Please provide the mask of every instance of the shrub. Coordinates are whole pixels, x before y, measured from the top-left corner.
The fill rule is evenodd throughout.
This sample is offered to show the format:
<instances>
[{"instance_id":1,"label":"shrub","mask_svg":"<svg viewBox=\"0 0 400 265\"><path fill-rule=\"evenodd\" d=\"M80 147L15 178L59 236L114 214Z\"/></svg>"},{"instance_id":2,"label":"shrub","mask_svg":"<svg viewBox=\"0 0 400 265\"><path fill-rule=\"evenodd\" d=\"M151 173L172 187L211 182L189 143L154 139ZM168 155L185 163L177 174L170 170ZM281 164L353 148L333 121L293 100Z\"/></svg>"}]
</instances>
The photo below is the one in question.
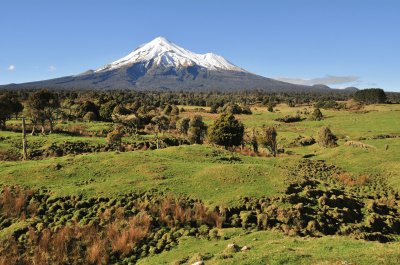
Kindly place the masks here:
<instances>
[{"instance_id":1,"label":"shrub","mask_svg":"<svg viewBox=\"0 0 400 265\"><path fill-rule=\"evenodd\" d=\"M319 131L317 140L318 144L324 147L336 147L337 145L337 138L328 127L322 127Z\"/></svg>"},{"instance_id":2,"label":"shrub","mask_svg":"<svg viewBox=\"0 0 400 265\"><path fill-rule=\"evenodd\" d=\"M315 108L311 116L311 120L318 121L322 120L323 119L323 115L319 108Z\"/></svg>"},{"instance_id":3,"label":"shrub","mask_svg":"<svg viewBox=\"0 0 400 265\"><path fill-rule=\"evenodd\" d=\"M122 126L116 126L114 130L107 134L107 138L106 139L108 144L113 145L120 147L122 139L123 134L122 131Z\"/></svg>"},{"instance_id":4,"label":"shrub","mask_svg":"<svg viewBox=\"0 0 400 265\"><path fill-rule=\"evenodd\" d=\"M91 122L89 121L95 121L97 118L96 114L93 112L88 112L84 115L83 120Z\"/></svg>"},{"instance_id":5,"label":"shrub","mask_svg":"<svg viewBox=\"0 0 400 265\"><path fill-rule=\"evenodd\" d=\"M275 119L275 121L277 121L287 123L298 122L302 120L300 115L296 114L297 115L287 115L284 117Z\"/></svg>"},{"instance_id":6,"label":"shrub","mask_svg":"<svg viewBox=\"0 0 400 265\"><path fill-rule=\"evenodd\" d=\"M224 113L210 126L208 131L208 135L210 142L227 147L238 146L243 142L244 127L242 123L236 119L232 114Z\"/></svg>"},{"instance_id":7,"label":"shrub","mask_svg":"<svg viewBox=\"0 0 400 265\"><path fill-rule=\"evenodd\" d=\"M354 95L354 99L359 102L364 102L362 103L370 104L385 103L387 99L387 97L385 93L382 89L376 88L369 88L371 89L358 90Z\"/></svg>"},{"instance_id":8,"label":"shrub","mask_svg":"<svg viewBox=\"0 0 400 265\"><path fill-rule=\"evenodd\" d=\"M261 145L269 149L274 156L276 156L277 150L277 142L276 137L277 139L277 133L275 127L269 127L263 126L262 130L258 138L259 138L258 141Z\"/></svg>"},{"instance_id":9,"label":"shrub","mask_svg":"<svg viewBox=\"0 0 400 265\"><path fill-rule=\"evenodd\" d=\"M188 139L191 143L202 144L206 133L207 128L200 115L196 115L190 120L189 124L188 135Z\"/></svg>"},{"instance_id":10,"label":"shrub","mask_svg":"<svg viewBox=\"0 0 400 265\"><path fill-rule=\"evenodd\" d=\"M188 118L181 118L183 119L179 119L176 124L176 128L180 134L187 135L189 129L190 119Z\"/></svg>"}]
</instances>

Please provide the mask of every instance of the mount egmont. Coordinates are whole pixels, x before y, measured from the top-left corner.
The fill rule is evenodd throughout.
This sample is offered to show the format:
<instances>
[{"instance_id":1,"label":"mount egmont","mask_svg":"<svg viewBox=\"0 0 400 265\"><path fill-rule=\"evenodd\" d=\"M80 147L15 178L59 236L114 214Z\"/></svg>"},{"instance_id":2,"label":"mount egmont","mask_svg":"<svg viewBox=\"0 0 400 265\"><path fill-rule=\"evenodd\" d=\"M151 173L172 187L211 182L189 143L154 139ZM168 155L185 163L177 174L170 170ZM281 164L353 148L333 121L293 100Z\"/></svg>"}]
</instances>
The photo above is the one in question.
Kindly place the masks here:
<instances>
[{"instance_id":1,"label":"mount egmont","mask_svg":"<svg viewBox=\"0 0 400 265\"><path fill-rule=\"evenodd\" d=\"M148 90L167 90L208 91L213 90L226 91L249 90L258 89L272 91L294 91L318 90L322 88L291 84L253 74L231 63L221 56L212 53L196 54L177 45L162 37L158 37L150 42L140 46L128 55L96 70L90 70L78 75L27 83L7 85L2 87L13 88L45 88L68 89L100 89L104 90L117 89Z\"/></svg>"}]
</instances>

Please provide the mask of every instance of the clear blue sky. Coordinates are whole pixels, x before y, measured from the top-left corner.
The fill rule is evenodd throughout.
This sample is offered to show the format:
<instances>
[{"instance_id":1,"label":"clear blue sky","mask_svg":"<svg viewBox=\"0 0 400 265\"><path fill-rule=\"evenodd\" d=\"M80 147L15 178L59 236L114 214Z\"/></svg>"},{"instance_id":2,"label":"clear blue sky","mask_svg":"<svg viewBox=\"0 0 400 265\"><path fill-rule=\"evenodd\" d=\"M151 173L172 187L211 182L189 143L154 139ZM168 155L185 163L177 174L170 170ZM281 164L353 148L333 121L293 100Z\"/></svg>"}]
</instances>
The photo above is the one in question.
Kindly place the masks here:
<instances>
[{"instance_id":1,"label":"clear blue sky","mask_svg":"<svg viewBox=\"0 0 400 265\"><path fill-rule=\"evenodd\" d=\"M222 0L183 1L74 0L0 0L0 84L15 83L46 79L79 73L89 69L96 69L127 54L137 46L161 35L181 46L198 53L213 52L223 56L235 64L252 72L268 77L300 83L324 83L334 87L342 87L353 85L360 87L380 87L392 91L400 91L400 0L304 0L246 1Z\"/></svg>"}]
</instances>

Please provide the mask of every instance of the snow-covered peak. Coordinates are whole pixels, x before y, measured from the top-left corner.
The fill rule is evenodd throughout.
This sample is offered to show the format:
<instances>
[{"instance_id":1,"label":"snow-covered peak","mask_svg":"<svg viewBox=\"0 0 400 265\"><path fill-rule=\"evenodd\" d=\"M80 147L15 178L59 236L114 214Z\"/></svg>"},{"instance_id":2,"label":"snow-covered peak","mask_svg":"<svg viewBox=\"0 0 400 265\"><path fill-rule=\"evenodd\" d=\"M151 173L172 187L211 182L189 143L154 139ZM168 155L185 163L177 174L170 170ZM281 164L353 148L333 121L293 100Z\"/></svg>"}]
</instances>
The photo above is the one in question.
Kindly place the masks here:
<instances>
[{"instance_id":1,"label":"snow-covered peak","mask_svg":"<svg viewBox=\"0 0 400 265\"><path fill-rule=\"evenodd\" d=\"M154 65L159 65L178 68L196 65L204 67L210 70L222 70L239 71L243 72L246 71L232 64L221 56L211 53L201 54L197 54L176 45L163 37L158 37L153 40L145 44L140 46L128 55L95 71L96 72L111 70L137 63L145 63L147 66L152 60Z\"/></svg>"}]
</instances>

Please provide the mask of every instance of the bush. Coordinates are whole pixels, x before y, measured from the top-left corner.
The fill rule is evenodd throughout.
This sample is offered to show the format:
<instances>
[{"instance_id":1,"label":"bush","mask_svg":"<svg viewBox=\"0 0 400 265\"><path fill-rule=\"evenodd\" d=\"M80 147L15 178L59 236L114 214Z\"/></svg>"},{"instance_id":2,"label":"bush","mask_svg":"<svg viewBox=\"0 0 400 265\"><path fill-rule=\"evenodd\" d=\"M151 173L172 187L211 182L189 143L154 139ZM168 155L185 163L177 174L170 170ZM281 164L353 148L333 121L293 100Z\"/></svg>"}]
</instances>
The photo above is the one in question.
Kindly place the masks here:
<instances>
[{"instance_id":1,"label":"bush","mask_svg":"<svg viewBox=\"0 0 400 265\"><path fill-rule=\"evenodd\" d=\"M224 113L216 120L214 122L209 128L208 133L208 137L210 142L227 147L238 146L243 142L244 127L242 123L236 119L232 114Z\"/></svg>"},{"instance_id":2,"label":"bush","mask_svg":"<svg viewBox=\"0 0 400 265\"><path fill-rule=\"evenodd\" d=\"M89 112L85 114L83 118L84 121L95 121L97 119L97 115L93 112Z\"/></svg>"},{"instance_id":3,"label":"bush","mask_svg":"<svg viewBox=\"0 0 400 265\"><path fill-rule=\"evenodd\" d=\"M328 127L323 127L319 130L318 135L318 139L317 137L318 144L324 147L336 147L337 145L337 138Z\"/></svg>"},{"instance_id":4,"label":"bush","mask_svg":"<svg viewBox=\"0 0 400 265\"><path fill-rule=\"evenodd\" d=\"M284 117L275 119L275 121L287 123L298 122L302 120L300 115L296 114L297 115L287 115Z\"/></svg>"},{"instance_id":5,"label":"bush","mask_svg":"<svg viewBox=\"0 0 400 265\"><path fill-rule=\"evenodd\" d=\"M120 147L122 139L123 134L122 131L122 126L116 126L116 128L114 130L107 134L107 138L106 139L108 144L113 145Z\"/></svg>"},{"instance_id":6,"label":"bush","mask_svg":"<svg viewBox=\"0 0 400 265\"><path fill-rule=\"evenodd\" d=\"M263 126L262 130L258 138L259 138L258 141L261 145L269 149L274 156L276 156L277 150L277 142L276 137L277 139L277 133L275 127L269 127Z\"/></svg>"},{"instance_id":7,"label":"bush","mask_svg":"<svg viewBox=\"0 0 400 265\"><path fill-rule=\"evenodd\" d=\"M323 115L319 108L315 108L311 116L311 120L318 121L322 120L323 119Z\"/></svg>"},{"instance_id":8,"label":"bush","mask_svg":"<svg viewBox=\"0 0 400 265\"><path fill-rule=\"evenodd\" d=\"M204 139L204 138L207 128L200 115L196 115L190 120L189 124L188 135L188 139L191 143L202 144Z\"/></svg>"},{"instance_id":9,"label":"bush","mask_svg":"<svg viewBox=\"0 0 400 265\"><path fill-rule=\"evenodd\" d=\"M354 95L354 99L359 102L362 102L368 104L372 104L385 103L387 99L387 97L385 93L382 89L374 88L370 88L372 89L366 89L357 91Z\"/></svg>"}]
</instances>

